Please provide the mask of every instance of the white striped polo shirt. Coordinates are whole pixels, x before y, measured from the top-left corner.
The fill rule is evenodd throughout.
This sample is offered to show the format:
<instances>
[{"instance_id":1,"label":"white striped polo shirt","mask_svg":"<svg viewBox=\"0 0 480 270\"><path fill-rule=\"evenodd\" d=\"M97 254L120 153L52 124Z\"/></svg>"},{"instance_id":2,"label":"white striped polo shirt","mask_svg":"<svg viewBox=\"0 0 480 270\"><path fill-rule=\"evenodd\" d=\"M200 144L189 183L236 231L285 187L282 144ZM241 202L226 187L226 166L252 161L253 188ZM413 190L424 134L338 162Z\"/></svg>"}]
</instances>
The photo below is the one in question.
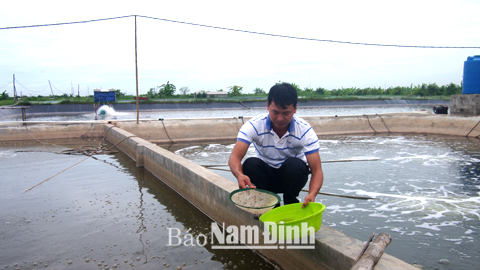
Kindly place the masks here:
<instances>
[{"instance_id":1,"label":"white striped polo shirt","mask_svg":"<svg viewBox=\"0 0 480 270\"><path fill-rule=\"evenodd\" d=\"M252 118L242 126L238 134L237 139L250 145L253 141L256 152L256 156L264 161L272 167L279 168L288 157L296 157L301 159L307 163L306 156L319 151L319 146L318 137L310 125L304 120L295 116L293 117L286 134L281 139L273 130L271 120L268 113L266 113Z\"/></svg>"}]
</instances>

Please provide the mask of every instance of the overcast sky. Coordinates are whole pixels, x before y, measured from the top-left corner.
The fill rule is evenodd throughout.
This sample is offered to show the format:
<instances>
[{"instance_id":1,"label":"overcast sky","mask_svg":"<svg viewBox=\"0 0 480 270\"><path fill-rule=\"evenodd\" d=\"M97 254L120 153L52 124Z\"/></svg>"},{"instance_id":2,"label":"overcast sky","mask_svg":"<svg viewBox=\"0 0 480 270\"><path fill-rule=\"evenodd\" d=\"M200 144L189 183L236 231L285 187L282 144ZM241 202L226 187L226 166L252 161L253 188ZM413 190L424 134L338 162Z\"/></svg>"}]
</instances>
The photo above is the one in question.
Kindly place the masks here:
<instances>
[{"instance_id":1,"label":"overcast sky","mask_svg":"<svg viewBox=\"0 0 480 270\"><path fill-rule=\"evenodd\" d=\"M137 17L139 93L144 95L150 88L170 82L178 88L188 87L191 92L224 90L233 85L244 86L243 93L251 93L257 87L267 90L279 80L294 83L302 87L336 89L344 87L374 87L407 86L428 83L447 84L452 83L461 84L464 62L468 56L480 55L480 49L434 49L369 46L302 40L245 33ZM480 47L480 0L437 1L410 0L398 1L247 1L140 1L2 1L0 13L0 28L81 21L132 15L139 15L198 24L279 35L314 39L364 43L422 46L447 46ZM80 95L92 94L95 88L115 88L129 94L135 94L135 18L128 18L77 24L0 30L0 92L6 91L13 97L12 79L15 73L17 93L25 95L47 95L51 93L48 81L52 83L55 95L80 91Z\"/></svg>"}]
</instances>

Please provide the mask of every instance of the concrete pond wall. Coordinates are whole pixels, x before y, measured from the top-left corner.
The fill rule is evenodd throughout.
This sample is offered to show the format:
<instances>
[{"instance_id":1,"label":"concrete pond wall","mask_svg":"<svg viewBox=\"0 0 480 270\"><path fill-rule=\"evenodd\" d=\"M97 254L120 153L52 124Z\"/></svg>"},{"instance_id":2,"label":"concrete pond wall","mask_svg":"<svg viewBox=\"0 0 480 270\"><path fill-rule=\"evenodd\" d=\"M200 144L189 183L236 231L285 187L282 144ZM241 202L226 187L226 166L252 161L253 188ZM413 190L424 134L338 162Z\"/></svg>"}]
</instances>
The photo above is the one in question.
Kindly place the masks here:
<instances>
[{"instance_id":1,"label":"concrete pond wall","mask_svg":"<svg viewBox=\"0 0 480 270\"><path fill-rule=\"evenodd\" d=\"M234 183L195 163L168 151L154 143L212 141L231 140L236 137L238 130L248 118L208 118L206 119L175 119L144 121L138 123L130 121L53 122L49 123L19 122L0 122L0 141L37 140L72 138L104 137L137 162L137 166L147 169L216 222L228 225L261 225L259 221L254 219L253 215L238 208L229 201L228 194L239 187ZM454 136L467 136L473 138L480 136L480 117L469 117L449 115L413 114L398 114L304 117L312 126L318 135L363 134L367 135L395 133L438 134ZM326 226L322 226L315 236L315 249L257 250L273 263L284 269L350 269L365 243L343 234ZM418 269L388 254L383 254L375 269Z\"/></svg>"},{"instance_id":2,"label":"concrete pond wall","mask_svg":"<svg viewBox=\"0 0 480 270\"><path fill-rule=\"evenodd\" d=\"M48 139L94 137L101 137L104 133L103 129L99 127L105 124L111 124L132 133L141 138L154 143L193 142L230 140L235 139L241 126L248 121L249 117L235 118L168 119L160 120L140 120L139 124L132 120L100 121L40 122L0 122L0 141L17 140L32 140L32 133L27 132L29 128L35 128L35 137L39 139ZM398 133L423 134L436 134L453 136L476 137L480 136L480 116L443 115L420 113L403 113L395 114L386 114L338 116L308 116L302 118L309 122L318 136L329 135L379 134Z\"/></svg>"},{"instance_id":3,"label":"concrete pond wall","mask_svg":"<svg viewBox=\"0 0 480 270\"><path fill-rule=\"evenodd\" d=\"M199 165L142 139L138 138L134 134L112 125L105 125L108 140L115 144L119 143L117 147L138 162L136 166L143 166L193 204L213 220L221 224L241 226L247 225L262 227L259 221L254 219L253 215L234 206L229 200L229 193L238 189L238 185L229 180L222 177ZM262 249L258 251L270 261L284 269L350 269L353 265L364 244L360 241L343 234L326 226L322 226L315 236L315 249L294 249L276 250ZM388 254L384 254L375 269L417 269L412 266Z\"/></svg>"}]
</instances>

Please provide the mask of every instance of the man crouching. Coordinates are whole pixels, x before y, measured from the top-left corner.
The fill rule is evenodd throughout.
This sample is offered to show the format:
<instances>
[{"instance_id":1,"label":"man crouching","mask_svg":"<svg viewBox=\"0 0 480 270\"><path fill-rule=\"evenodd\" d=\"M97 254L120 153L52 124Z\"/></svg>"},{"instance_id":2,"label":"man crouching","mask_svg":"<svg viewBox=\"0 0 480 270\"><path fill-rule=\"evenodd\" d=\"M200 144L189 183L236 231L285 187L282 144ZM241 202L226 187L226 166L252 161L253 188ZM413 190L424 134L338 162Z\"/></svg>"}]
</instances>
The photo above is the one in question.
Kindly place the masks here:
<instances>
[{"instance_id":1,"label":"man crouching","mask_svg":"<svg viewBox=\"0 0 480 270\"><path fill-rule=\"evenodd\" d=\"M240 188L257 188L266 190L276 193L283 193L284 204L299 203L298 196L300 191L305 185L308 180L308 175L312 173L308 195L304 199L303 207L307 206L309 202L314 202L317 195L323 184L323 174L319 152L319 144L317 135L306 121L295 116L298 99L296 89L288 83L275 84L269 91L267 105L268 113L253 117L243 125L238 134L236 142L229 159L230 170L237 179ZM252 142L255 148L256 157L247 158L243 164L240 164Z\"/></svg>"}]
</instances>

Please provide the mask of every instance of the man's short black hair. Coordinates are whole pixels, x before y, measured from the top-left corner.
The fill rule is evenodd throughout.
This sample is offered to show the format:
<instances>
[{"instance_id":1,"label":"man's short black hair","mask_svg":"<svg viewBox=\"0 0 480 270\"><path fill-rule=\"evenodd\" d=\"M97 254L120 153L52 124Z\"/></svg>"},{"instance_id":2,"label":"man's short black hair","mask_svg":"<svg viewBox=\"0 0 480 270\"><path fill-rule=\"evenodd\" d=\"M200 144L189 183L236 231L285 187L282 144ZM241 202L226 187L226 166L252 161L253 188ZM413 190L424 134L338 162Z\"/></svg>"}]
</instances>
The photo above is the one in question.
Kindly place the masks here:
<instances>
[{"instance_id":1,"label":"man's short black hair","mask_svg":"<svg viewBox=\"0 0 480 270\"><path fill-rule=\"evenodd\" d=\"M276 84L273 86L271 88L268 95L268 105L270 105L272 101L274 101L276 105L280 106L281 108L286 109L288 105L293 105L294 108L296 108L297 104L298 97L296 89L290 84L288 83L283 83L279 84Z\"/></svg>"}]
</instances>

